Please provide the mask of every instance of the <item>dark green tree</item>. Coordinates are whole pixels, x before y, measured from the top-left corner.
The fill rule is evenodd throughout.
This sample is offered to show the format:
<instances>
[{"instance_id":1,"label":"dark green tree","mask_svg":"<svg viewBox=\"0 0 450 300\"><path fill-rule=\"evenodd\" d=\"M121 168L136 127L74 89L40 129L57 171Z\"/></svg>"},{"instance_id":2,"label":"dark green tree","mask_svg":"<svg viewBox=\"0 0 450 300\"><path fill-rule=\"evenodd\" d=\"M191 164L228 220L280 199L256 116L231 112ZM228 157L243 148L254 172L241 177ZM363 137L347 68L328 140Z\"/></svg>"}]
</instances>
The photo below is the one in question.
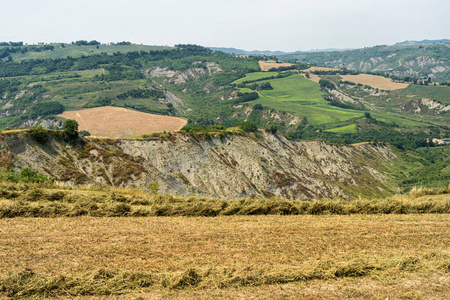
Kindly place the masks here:
<instances>
[{"instance_id":1,"label":"dark green tree","mask_svg":"<svg viewBox=\"0 0 450 300\"><path fill-rule=\"evenodd\" d=\"M73 138L78 136L78 126L79 126L77 121L72 119L69 119L65 121L63 126L63 130L67 138Z\"/></svg>"}]
</instances>

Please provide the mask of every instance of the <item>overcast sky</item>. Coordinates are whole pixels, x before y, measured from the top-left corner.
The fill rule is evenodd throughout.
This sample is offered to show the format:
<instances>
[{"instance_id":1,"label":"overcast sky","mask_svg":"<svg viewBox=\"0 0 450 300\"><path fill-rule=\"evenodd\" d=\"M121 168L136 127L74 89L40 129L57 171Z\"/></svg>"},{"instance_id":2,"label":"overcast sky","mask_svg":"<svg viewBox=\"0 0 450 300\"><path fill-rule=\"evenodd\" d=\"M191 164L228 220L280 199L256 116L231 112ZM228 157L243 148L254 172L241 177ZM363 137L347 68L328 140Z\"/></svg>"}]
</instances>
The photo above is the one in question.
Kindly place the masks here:
<instances>
[{"instance_id":1,"label":"overcast sky","mask_svg":"<svg viewBox=\"0 0 450 300\"><path fill-rule=\"evenodd\" d=\"M248 50L276 50L289 51L330 48L358 48L383 44L391 44L406 40L417 40L450 38L450 0L444 0L242 0L43 0L1 0L0 33L0 41L23 41L28 43L47 42L69 42L82 39L87 40L94 39L104 43L108 42L127 41L152 45L172 45L180 43L188 43L218 47L233 47Z\"/></svg>"}]
</instances>

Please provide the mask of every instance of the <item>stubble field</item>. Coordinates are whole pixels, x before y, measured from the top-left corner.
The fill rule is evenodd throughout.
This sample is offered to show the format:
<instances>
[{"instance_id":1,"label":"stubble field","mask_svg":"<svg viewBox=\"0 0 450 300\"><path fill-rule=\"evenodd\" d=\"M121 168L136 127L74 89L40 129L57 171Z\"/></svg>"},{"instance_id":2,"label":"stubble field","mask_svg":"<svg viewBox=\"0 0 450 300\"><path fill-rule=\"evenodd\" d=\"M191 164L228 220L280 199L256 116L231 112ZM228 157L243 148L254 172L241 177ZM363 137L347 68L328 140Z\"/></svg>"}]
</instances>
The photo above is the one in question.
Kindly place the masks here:
<instances>
[{"instance_id":1,"label":"stubble field","mask_svg":"<svg viewBox=\"0 0 450 300\"><path fill-rule=\"evenodd\" d=\"M344 80L369 86L383 90L393 90L404 89L410 85L407 83L402 83L394 82L390 79L380 76L365 74L361 74L357 75L340 75Z\"/></svg>"},{"instance_id":2,"label":"stubble field","mask_svg":"<svg viewBox=\"0 0 450 300\"><path fill-rule=\"evenodd\" d=\"M68 119L75 119L79 125L79 130L85 130L90 132L92 136L115 138L120 138L129 137L158 132L179 130L188 123L186 119L145 113L118 107L105 106L94 108L86 109L75 111L67 111L58 116Z\"/></svg>"},{"instance_id":3,"label":"stubble field","mask_svg":"<svg viewBox=\"0 0 450 300\"><path fill-rule=\"evenodd\" d=\"M129 217L105 218L87 217L65 218L17 218L0 220L0 287L1 294L18 297L71 297L75 295L96 299L111 294L117 299L156 298L240 298L255 297L261 299L285 297L315 299L344 298L355 299L444 299L450 292L450 219L448 214L416 214L412 215L337 215L268 216L176 217Z\"/></svg>"}]
</instances>

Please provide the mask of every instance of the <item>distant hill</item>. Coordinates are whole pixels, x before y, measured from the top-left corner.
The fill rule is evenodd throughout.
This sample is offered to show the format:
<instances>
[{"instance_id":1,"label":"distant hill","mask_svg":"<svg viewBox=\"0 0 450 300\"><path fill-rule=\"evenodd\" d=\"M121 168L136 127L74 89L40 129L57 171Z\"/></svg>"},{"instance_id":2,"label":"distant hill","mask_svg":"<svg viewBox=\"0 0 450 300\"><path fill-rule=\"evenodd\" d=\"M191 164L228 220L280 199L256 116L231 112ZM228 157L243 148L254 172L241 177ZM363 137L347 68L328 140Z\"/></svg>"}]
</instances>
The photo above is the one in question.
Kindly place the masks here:
<instances>
[{"instance_id":1,"label":"distant hill","mask_svg":"<svg viewBox=\"0 0 450 300\"><path fill-rule=\"evenodd\" d=\"M385 45L353 50L345 51L322 52L306 53L297 53L277 56L280 60L294 62L296 61L337 68L346 68L350 70L358 70L364 72L379 72L399 77L411 77L418 78L422 77L431 78L433 82L441 82L450 80L450 43L442 43L428 44L424 41L416 43L424 43L411 46L405 44L417 42L403 42L404 46L387 46Z\"/></svg>"},{"instance_id":2,"label":"distant hill","mask_svg":"<svg viewBox=\"0 0 450 300\"><path fill-rule=\"evenodd\" d=\"M314 49L306 51L285 52L281 51L261 50L255 50L251 51L240 49L235 48L215 47L207 47L210 49L214 51L221 51L229 54L242 55L256 55L275 56L293 54L297 54L315 52L324 52L339 51L352 50L350 49L339 49L335 48L319 49Z\"/></svg>"},{"instance_id":3,"label":"distant hill","mask_svg":"<svg viewBox=\"0 0 450 300\"><path fill-rule=\"evenodd\" d=\"M249 51L241 49L232 48L218 47L207 47L210 49L214 51L221 51L229 54L242 55L260 55L273 56L291 54L295 52L272 51L270 50L257 50Z\"/></svg>"},{"instance_id":4,"label":"distant hill","mask_svg":"<svg viewBox=\"0 0 450 300\"><path fill-rule=\"evenodd\" d=\"M438 44L446 44L450 43L450 39L431 40L429 40L425 39L427 40L417 41L405 41L394 44L394 46L410 46L419 45Z\"/></svg>"},{"instance_id":5,"label":"distant hill","mask_svg":"<svg viewBox=\"0 0 450 300\"><path fill-rule=\"evenodd\" d=\"M0 60L6 60L10 56L15 61L19 61L31 59L64 59L69 57L76 58L104 53L109 54L118 53L116 52L125 53L139 51L147 51L166 50L173 49L173 47L163 46L153 46L137 44L129 44L123 45L117 44L111 45L107 44L93 45L79 45L67 43L56 43L41 45L6 46L0 43Z\"/></svg>"}]
</instances>

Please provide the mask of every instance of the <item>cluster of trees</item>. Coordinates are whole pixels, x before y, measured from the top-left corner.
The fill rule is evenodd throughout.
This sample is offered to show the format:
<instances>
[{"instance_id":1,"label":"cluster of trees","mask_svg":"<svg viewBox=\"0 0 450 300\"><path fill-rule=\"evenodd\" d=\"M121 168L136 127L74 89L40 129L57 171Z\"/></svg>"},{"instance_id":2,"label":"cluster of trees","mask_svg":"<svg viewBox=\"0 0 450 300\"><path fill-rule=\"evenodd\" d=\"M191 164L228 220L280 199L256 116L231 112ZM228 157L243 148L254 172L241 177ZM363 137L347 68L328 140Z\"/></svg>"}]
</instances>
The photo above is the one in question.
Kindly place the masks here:
<instances>
[{"instance_id":1,"label":"cluster of trees","mask_svg":"<svg viewBox=\"0 0 450 300\"><path fill-rule=\"evenodd\" d=\"M16 53L20 53L23 54L27 52L35 52L50 51L54 50L54 46L50 45L45 45L41 46L29 45L31 46L17 47L8 47L0 49L0 59L2 59L8 57L10 61L11 59L11 55Z\"/></svg>"},{"instance_id":2,"label":"cluster of trees","mask_svg":"<svg viewBox=\"0 0 450 300\"><path fill-rule=\"evenodd\" d=\"M31 119L37 118L38 117L45 117L51 115L56 115L61 113L64 112L64 106L60 103L56 101L52 101L54 102L49 102L37 103L31 106L30 110L28 114Z\"/></svg>"},{"instance_id":3,"label":"cluster of trees","mask_svg":"<svg viewBox=\"0 0 450 300\"><path fill-rule=\"evenodd\" d=\"M11 42L0 42L0 46L7 46L18 47L23 46L23 42L13 42L9 41Z\"/></svg>"},{"instance_id":4,"label":"cluster of trees","mask_svg":"<svg viewBox=\"0 0 450 300\"><path fill-rule=\"evenodd\" d=\"M332 90L337 88L336 87L335 84L331 81L326 79L320 79L319 82L320 87L323 89L328 89Z\"/></svg>"},{"instance_id":5,"label":"cluster of trees","mask_svg":"<svg viewBox=\"0 0 450 300\"><path fill-rule=\"evenodd\" d=\"M134 98L151 98L156 99L161 98L165 98L165 95L163 91L152 89L133 89L126 92L120 94L116 96L119 99L123 100L129 97Z\"/></svg>"},{"instance_id":6,"label":"cluster of trees","mask_svg":"<svg viewBox=\"0 0 450 300\"><path fill-rule=\"evenodd\" d=\"M97 107L108 106L112 104L112 102L110 98L105 97L101 97L99 98L94 100L87 103L82 107L87 108L92 108Z\"/></svg>"},{"instance_id":7,"label":"cluster of trees","mask_svg":"<svg viewBox=\"0 0 450 300\"><path fill-rule=\"evenodd\" d=\"M21 85L21 81L14 79L0 79L0 98L6 93L13 93L18 91L18 87Z\"/></svg>"},{"instance_id":8,"label":"cluster of trees","mask_svg":"<svg viewBox=\"0 0 450 300\"><path fill-rule=\"evenodd\" d=\"M273 90L273 88L269 81L261 84L254 83L245 87L248 87L249 89L256 90Z\"/></svg>"},{"instance_id":9,"label":"cluster of trees","mask_svg":"<svg viewBox=\"0 0 450 300\"><path fill-rule=\"evenodd\" d=\"M252 92L250 93L243 93L245 94L240 93L238 94L238 98L233 101L235 104L242 103L258 99L259 98L259 94L256 92Z\"/></svg>"},{"instance_id":10,"label":"cluster of trees","mask_svg":"<svg viewBox=\"0 0 450 300\"><path fill-rule=\"evenodd\" d=\"M71 43L73 44L71 45L84 46L93 46L100 45L101 43L95 40L88 41L84 40L79 40Z\"/></svg>"},{"instance_id":11,"label":"cluster of trees","mask_svg":"<svg viewBox=\"0 0 450 300\"><path fill-rule=\"evenodd\" d=\"M296 63L290 66L278 67L275 67L268 70L270 71L277 71L279 72L291 70L303 70L309 68L310 65L305 63Z\"/></svg>"},{"instance_id":12,"label":"cluster of trees","mask_svg":"<svg viewBox=\"0 0 450 300\"><path fill-rule=\"evenodd\" d=\"M111 43L109 44L113 45L124 46L131 45L131 42L126 41L121 41L123 42Z\"/></svg>"}]
</instances>

